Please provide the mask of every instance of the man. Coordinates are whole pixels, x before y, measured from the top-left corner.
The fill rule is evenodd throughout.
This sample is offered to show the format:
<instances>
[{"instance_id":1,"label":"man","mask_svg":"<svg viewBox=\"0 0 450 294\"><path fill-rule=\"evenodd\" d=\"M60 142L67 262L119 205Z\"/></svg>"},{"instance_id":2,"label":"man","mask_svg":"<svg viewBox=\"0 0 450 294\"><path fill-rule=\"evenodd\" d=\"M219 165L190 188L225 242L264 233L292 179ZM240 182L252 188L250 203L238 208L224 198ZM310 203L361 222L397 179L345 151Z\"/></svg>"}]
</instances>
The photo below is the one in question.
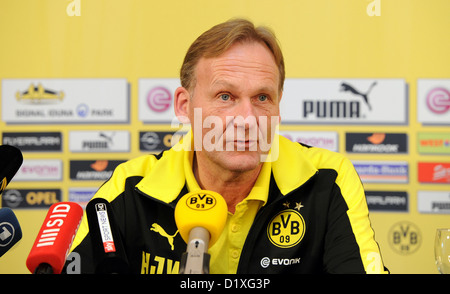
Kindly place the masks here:
<instances>
[{"instance_id":1,"label":"man","mask_svg":"<svg viewBox=\"0 0 450 294\"><path fill-rule=\"evenodd\" d=\"M283 56L272 31L261 27L255 28L250 21L236 19L215 26L201 35L189 48L181 69L181 87L175 91L175 112L180 121L192 125L191 131L170 150L157 155L148 155L131 160L119 166L108 181L98 191L95 197L104 197L111 203L118 223L131 271L135 273L178 273L181 255L187 248L178 231L174 219L174 209L179 199L188 192L202 189L215 191L223 196L228 206L228 216L225 228L218 240L209 250L211 256L210 273L380 273L385 271L368 217L368 210L362 185L350 161L337 153L292 142L274 133L280 118L279 108L285 74ZM81 272L93 272L91 242L85 217L72 246L81 255Z\"/></svg>"}]
</instances>

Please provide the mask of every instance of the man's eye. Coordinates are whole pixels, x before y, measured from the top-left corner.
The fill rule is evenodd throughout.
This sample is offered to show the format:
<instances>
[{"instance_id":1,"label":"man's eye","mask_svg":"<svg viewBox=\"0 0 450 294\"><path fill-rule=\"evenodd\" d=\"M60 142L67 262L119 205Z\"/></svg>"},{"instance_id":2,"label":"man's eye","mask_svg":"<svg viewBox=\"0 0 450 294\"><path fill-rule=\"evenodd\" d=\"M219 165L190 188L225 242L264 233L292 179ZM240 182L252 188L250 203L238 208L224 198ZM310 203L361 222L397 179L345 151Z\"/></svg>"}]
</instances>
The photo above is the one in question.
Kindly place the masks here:
<instances>
[{"instance_id":1,"label":"man's eye","mask_svg":"<svg viewBox=\"0 0 450 294\"><path fill-rule=\"evenodd\" d=\"M259 95L258 98L258 100L262 102L267 100L268 99L267 95Z\"/></svg>"},{"instance_id":2,"label":"man's eye","mask_svg":"<svg viewBox=\"0 0 450 294\"><path fill-rule=\"evenodd\" d=\"M230 95L228 94L221 94L220 97L221 100L224 101L228 101L230 99Z\"/></svg>"}]
</instances>

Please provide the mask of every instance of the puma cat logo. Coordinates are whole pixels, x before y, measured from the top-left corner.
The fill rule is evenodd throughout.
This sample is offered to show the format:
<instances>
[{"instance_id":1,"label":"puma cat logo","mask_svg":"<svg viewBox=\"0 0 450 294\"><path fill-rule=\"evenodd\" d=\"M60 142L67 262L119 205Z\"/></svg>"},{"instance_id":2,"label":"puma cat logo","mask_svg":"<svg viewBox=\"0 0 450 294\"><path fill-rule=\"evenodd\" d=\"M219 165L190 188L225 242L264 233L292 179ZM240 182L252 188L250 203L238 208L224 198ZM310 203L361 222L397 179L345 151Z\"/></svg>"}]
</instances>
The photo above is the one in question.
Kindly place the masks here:
<instances>
[{"instance_id":1,"label":"puma cat logo","mask_svg":"<svg viewBox=\"0 0 450 294\"><path fill-rule=\"evenodd\" d=\"M178 229L173 235L169 235L159 224L155 223L153 223L151 228L149 229L152 231L159 233L161 236L166 237L168 241L172 251L174 250L174 246L173 244L174 238L178 233Z\"/></svg>"},{"instance_id":2,"label":"puma cat logo","mask_svg":"<svg viewBox=\"0 0 450 294\"><path fill-rule=\"evenodd\" d=\"M370 86L366 93L362 93L356 89L352 86L348 84L343 82L341 85L340 91L348 91L352 93L353 94L361 96L369 108L370 111L372 109L370 104L369 101L368 96L372 89L377 83L378 82L373 82Z\"/></svg>"}]
</instances>

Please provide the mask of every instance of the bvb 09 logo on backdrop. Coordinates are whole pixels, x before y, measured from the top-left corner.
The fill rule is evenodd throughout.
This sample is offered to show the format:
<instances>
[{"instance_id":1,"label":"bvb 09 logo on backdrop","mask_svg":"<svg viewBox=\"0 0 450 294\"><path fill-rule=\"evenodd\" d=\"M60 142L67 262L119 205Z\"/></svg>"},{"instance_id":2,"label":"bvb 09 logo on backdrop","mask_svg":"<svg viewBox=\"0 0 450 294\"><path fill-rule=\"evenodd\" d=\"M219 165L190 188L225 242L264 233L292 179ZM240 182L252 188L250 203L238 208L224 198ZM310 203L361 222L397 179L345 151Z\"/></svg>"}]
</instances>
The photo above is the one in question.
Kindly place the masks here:
<instances>
[{"instance_id":1,"label":"bvb 09 logo on backdrop","mask_svg":"<svg viewBox=\"0 0 450 294\"><path fill-rule=\"evenodd\" d=\"M267 228L267 233L268 237L272 244L278 247L283 248L290 248L296 245L301 241L304 236L305 232L305 222L303 218L300 213L296 210L292 209L287 209L280 212L272 218Z\"/></svg>"},{"instance_id":2,"label":"bvb 09 logo on backdrop","mask_svg":"<svg viewBox=\"0 0 450 294\"><path fill-rule=\"evenodd\" d=\"M388 235L389 239L389 243L392 249L397 253L403 255L408 255L413 253L417 251L421 244L422 237L419 228L415 224L406 221L402 221L393 225L390 230Z\"/></svg>"}]
</instances>

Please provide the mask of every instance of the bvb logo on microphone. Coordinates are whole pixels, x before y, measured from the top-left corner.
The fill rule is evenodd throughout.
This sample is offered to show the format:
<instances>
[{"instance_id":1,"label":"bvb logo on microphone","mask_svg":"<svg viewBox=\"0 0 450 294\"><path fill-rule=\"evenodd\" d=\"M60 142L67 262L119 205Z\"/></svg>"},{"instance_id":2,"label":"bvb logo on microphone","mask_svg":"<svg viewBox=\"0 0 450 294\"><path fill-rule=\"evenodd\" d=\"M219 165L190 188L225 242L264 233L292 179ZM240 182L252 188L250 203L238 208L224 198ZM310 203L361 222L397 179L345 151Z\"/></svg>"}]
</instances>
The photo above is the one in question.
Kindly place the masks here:
<instances>
[{"instance_id":1,"label":"bvb logo on microphone","mask_svg":"<svg viewBox=\"0 0 450 294\"><path fill-rule=\"evenodd\" d=\"M301 241L304 236L305 232L305 222L303 218L300 213L296 210L292 209L287 209L280 212L272 218L267 228L267 235L271 243L278 247L283 248L290 248L296 245Z\"/></svg>"},{"instance_id":2,"label":"bvb logo on microphone","mask_svg":"<svg viewBox=\"0 0 450 294\"><path fill-rule=\"evenodd\" d=\"M217 201L214 196L206 193L193 193L193 194L188 197L187 196L186 202L187 206L191 209L203 211L208 210L212 208L216 205Z\"/></svg>"}]
</instances>

